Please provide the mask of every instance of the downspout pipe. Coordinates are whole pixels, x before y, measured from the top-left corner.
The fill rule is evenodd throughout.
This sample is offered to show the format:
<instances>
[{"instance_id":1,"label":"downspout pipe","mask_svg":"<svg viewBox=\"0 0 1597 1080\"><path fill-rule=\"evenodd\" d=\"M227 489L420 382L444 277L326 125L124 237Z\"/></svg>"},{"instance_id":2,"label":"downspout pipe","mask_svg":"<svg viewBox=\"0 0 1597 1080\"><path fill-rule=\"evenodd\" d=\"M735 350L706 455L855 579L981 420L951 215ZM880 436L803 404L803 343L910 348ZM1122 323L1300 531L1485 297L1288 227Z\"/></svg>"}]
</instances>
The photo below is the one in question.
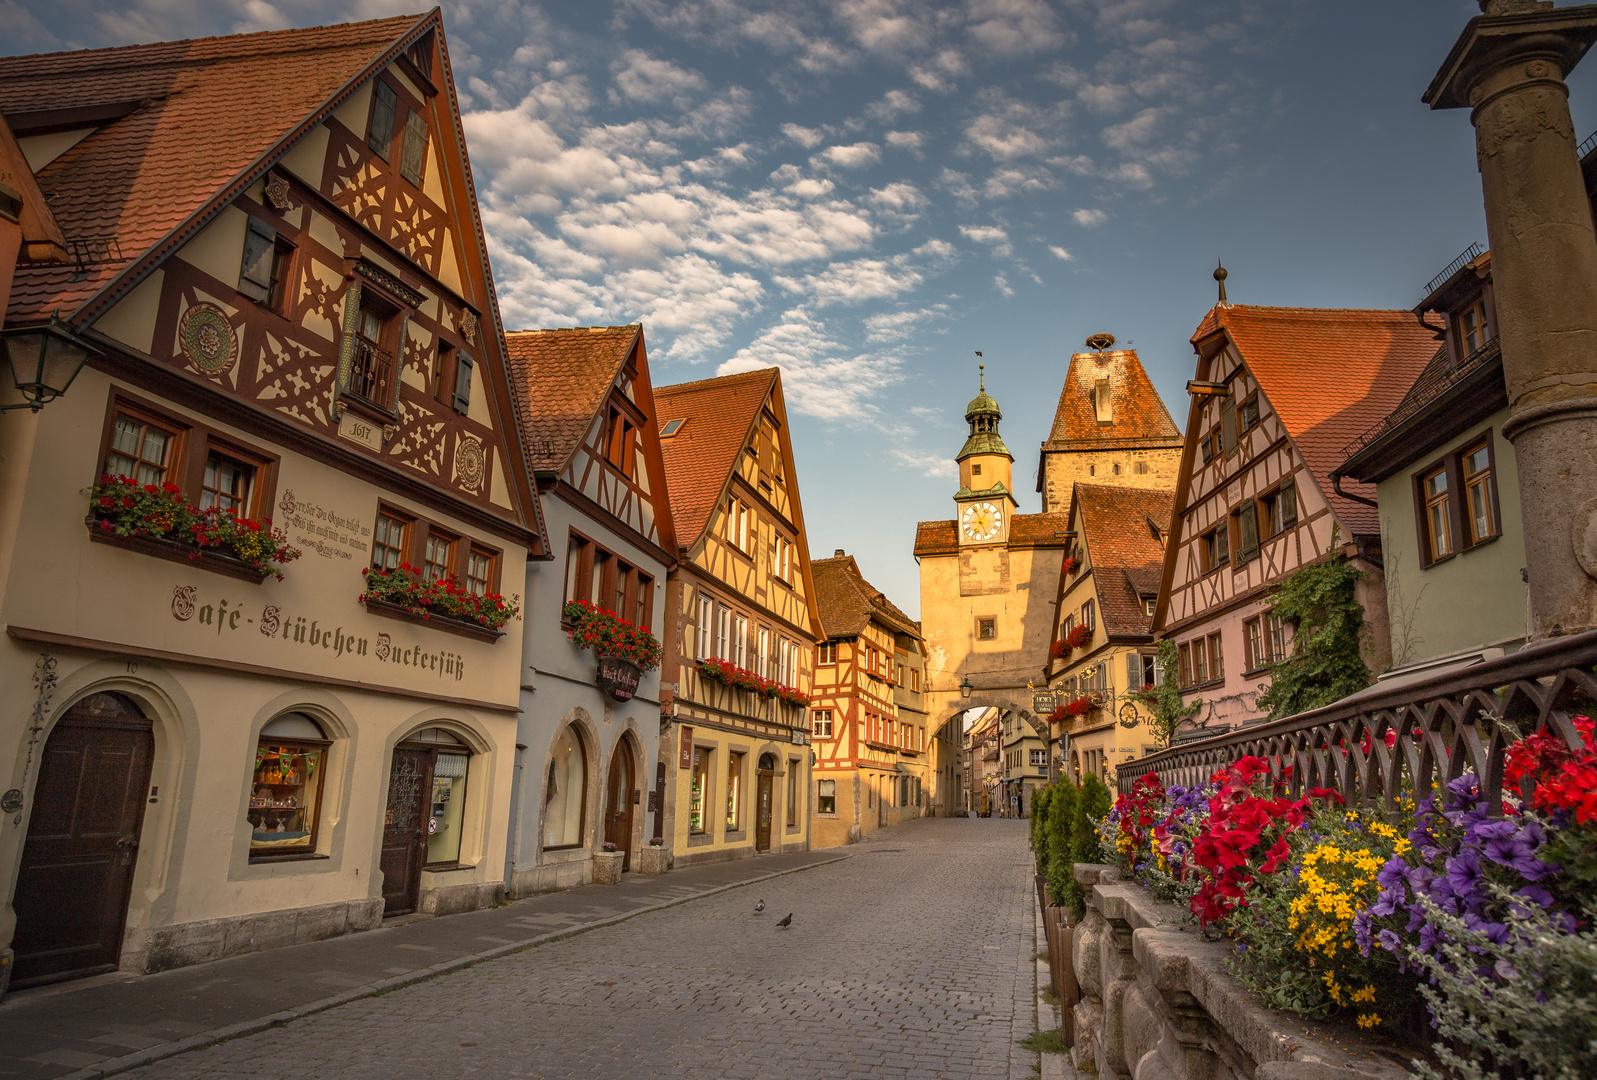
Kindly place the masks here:
<instances>
[{"instance_id":1,"label":"downspout pipe","mask_svg":"<svg viewBox=\"0 0 1597 1080\"><path fill-rule=\"evenodd\" d=\"M1342 474L1334 473L1332 477L1334 492L1340 496L1355 502L1375 508L1379 508L1379 503L1375 500L1369 499L1359 495L1344 491L1341 486Z\"/></svg>"}]
</instances>

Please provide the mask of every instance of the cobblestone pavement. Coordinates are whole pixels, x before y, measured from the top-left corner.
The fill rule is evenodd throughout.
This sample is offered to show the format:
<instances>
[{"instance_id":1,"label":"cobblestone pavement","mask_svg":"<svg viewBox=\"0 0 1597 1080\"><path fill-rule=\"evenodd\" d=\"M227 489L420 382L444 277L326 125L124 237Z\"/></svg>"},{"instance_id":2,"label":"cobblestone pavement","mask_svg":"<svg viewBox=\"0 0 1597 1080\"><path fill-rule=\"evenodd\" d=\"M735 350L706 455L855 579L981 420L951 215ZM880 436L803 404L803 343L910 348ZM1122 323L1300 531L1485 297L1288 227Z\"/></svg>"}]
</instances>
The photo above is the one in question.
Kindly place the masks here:
<instances>
[{"instance_id":1,"label":"cobblestone pavement","mask_svg":"<svg viewBox=\"0 0 1597 1080\"><path fill-rule=\"evenodd\" d=\"M708 897L535 948L123 1074L139 1078L468 1077L717 1078L843 1080L853 1077L1030 1079L1039 1059L1014 1044L1035 1030L1035 915L1024 821L925 819L879 831L844 861ZM778 929L775 922L791 911L792 929Z\"/></svg>"}]
</instances>

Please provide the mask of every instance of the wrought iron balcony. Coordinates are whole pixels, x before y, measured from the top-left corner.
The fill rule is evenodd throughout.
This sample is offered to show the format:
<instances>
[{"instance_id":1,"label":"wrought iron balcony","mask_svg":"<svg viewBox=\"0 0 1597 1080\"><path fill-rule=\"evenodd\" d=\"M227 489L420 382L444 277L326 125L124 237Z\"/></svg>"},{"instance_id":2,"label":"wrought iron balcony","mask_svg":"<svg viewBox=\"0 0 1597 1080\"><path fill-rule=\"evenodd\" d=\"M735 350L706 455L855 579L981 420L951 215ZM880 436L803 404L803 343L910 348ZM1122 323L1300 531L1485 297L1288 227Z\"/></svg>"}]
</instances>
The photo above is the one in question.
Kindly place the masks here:
<instances>
[{"instance_id":1,"label":"wrought iron balcony","mask_svg":"<svg viewBox=\"0 0 1597 1080\"><path fill-rule=\"evenodd\" d=\"M351 371L349 388L351 392L372 403L386 408L391 396L394 364L392 355L378 347L375 343L357 336Z\"/></svg>"}]
</instances>

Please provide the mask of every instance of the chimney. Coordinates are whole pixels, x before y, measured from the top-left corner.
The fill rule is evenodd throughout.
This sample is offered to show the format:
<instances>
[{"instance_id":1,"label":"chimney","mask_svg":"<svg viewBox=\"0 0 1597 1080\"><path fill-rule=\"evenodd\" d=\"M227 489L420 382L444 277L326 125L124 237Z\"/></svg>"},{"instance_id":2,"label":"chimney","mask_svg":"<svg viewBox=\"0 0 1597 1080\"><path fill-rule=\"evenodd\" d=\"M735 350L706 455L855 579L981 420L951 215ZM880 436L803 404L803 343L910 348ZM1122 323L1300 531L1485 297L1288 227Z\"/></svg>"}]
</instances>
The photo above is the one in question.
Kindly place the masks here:
<instances>
[{"instance_id":1,"label":"chimney","mask_svg":"<svg viewBox=\"0 0 1597 1080\"><path fill-rule=\"evenodd\" d=\"M845 556L845 549L834 549L834 557L840 558Z\"/></svg>"}]
</instances>

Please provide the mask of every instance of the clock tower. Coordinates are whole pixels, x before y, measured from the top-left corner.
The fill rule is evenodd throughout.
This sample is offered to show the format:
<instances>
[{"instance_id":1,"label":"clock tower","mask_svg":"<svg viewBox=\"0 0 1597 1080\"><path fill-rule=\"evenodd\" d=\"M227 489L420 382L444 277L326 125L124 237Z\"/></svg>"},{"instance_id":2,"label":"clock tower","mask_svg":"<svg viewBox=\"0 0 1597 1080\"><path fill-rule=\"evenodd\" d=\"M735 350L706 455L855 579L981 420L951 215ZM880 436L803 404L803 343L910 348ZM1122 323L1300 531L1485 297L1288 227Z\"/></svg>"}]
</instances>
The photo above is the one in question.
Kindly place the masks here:
<instances>
[{"instance_id":1,"label":"clock tower","mask_svg":"<svg viewBox=\"0 0 1597 1080\"><path fill-rule=\"evenodd\" d=\"M1013 458L997 431L1002 415L998 403L985 392L984 365L980 365L980 393L967 406L965 417L969 425L969 435L957 458L961 486L955 496L958 539L961 548L991 544L1005 544L1009 538L1011 518L1019 506L1011 491Z\"/></svg>"}]
</instances>

